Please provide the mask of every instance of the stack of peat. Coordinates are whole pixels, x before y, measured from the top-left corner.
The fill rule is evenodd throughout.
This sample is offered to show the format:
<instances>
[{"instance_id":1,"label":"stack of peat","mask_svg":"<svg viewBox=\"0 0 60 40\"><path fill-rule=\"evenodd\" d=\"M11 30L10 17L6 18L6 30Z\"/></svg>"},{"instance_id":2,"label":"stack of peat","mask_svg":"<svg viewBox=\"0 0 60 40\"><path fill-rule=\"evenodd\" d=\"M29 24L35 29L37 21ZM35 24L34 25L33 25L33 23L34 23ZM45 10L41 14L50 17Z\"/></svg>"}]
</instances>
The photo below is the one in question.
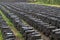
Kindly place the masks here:
<instances>
[{"instance_id":1,"label":"stack of peat","mask_svg":"<svg viewBox=\"0 0 60 40\"><path fill-rule=\"evenodd\" d=\"M58 15L60 12L59 12L59 8L54 8L54 7L47 7L47 6L42 6L41 4L40 6L38 5L37 6L39 6L38 8L37 7L33 8L34 4L24 4L25 5L21 4L17 6L16 2L15 4L0 4L5 7L6 9L3 9L3 7L0 6L0 8L9 19L11 19L11 20L14 24L18 31L19 30L26 37L26 40L28 39L28 40L32 40L33 38L35 38L34 36L36 35L34 34L35 32L38 33L40 35L39 32L42 32L44 35L48 36L51 40L60 40L60 20L59 19L60 18L59 15ZM31 25L32 27L29 26L25 26L20 19L22 19L27 22L28 24ZM33 30L34 28L37 29L39 32L37 32L35 30ZM39 37L36 37L37 39L39 39ZM8 12L9 9L10 13ZM28 6L28 7L25 7L25 6ZM58 12L58 14L56 12ZM29 31L31 32L29 33ZM33 39L36 40L36 39ZM20 5L22 5L20 6ZM30 8L32 8L30 9ZM35 9L35 8L37 8ZM38 8L40 8L38 9ZM40 10L40 12L39 11ZM26 35L28 35L26 36ZM30 6L31 5L31 6ZM33 5L33 6L32 5ZM36 6L36 5L35 5ZM24 7L23 7L24 6ZM19 8L20 7L20 8ZM6 9L7 9L7 10ZM37 10L36 10L37 9ZM57 10L58 10L58 11ZM50 13L50 14L49 14Z\"/></svg>"},{"instance_id":2,"label":"stack of peat","mask_svg":"<svg viewBox=\"0 0 60 40\"><path fill-rule=\"evenodd\" d=\"M41 37L41 36L40 32L39 32L32 27L28 25L25 25L19 17L12 12L8 12L8 10L3 8L4 7L0 6L2 11L3 11L3 12L11 21L12 23L13 21L13 25L14 24L16 29L21 33L22 33L22 34L25 39L26 40L43 40Z\"/></svg>"},{"instance_id":3,"label":"stack of peat","mask_svg":"<svg viewBox=\"0 0 60 40\"><path fill-rule=\"evenodd\" d=\"M13 33L6 22L6 20L5 22L0 14L0 23L1 25L0 26L3 37L3 40L16 40L14 33Z\"/></svg>"}]
</instances>

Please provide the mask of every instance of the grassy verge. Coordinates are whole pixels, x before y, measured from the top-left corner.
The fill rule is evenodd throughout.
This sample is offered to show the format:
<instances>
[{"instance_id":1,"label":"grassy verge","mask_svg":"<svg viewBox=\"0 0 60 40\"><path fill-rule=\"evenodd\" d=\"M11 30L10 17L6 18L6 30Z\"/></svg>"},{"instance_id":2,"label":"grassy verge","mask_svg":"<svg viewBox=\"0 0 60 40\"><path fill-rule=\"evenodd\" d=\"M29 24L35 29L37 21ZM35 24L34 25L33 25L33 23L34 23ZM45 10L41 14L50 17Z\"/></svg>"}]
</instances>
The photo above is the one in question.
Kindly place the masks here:
<instances>
[{"instance_id":1,"label":"grassy verge","mask_svg":"<svg viewBox=\"0 0 60 40\"><path fill-rule=\"evenodd\" d=\"M0 40L3 40L2 34L0 29Z\"/></svg>"},{"instance_id":2,"label":"grassy verge","mask_svg":"<svg viewBox=\"0 0 60 40\"><path fill-rule=\"evenodd\" d=\"M47 4L39 2L34 2L29 4L35 4L42 5L49 6L56 7L60 7L60 5L59 5Z\"/></svg>"},{"instance_id":3,"label":"grassy verge","mask_svg":"<svg viewBox=\"0 0 60 40\"><path fill-rule=\"evenodd\" d=\"M21 34L20 35L19 30L18 32L12 23L11 23L9 19L5 16L1 10L0 9L0 14L1 14L3 18L10 27L13 32L14 33L16 37L21 38L18 40L23 40L23 38Z\"/></svg>"}]
</instances>

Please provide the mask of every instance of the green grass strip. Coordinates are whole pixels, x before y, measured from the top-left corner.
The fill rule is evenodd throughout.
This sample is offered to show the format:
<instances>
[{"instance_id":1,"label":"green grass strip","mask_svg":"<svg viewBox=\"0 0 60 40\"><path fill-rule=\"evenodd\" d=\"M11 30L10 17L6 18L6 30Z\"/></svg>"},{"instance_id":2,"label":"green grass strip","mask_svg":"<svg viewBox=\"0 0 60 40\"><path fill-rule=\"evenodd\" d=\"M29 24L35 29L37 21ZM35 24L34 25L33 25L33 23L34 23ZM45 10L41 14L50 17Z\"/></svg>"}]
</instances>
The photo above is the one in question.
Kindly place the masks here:
<instances>
[{"instance_id":1,"label":"green grass strip","mask_svg":"<svg viewBox=\"0 0 60 40\"><path fill-rule=\"evenodd\" d=\"M12 31L13 31L16 36L20 38L20 40L24 40L23 36L21 35L19 31L18 32L11 21L10 23L10 20L5 16L1 10L0 9L0 14L1 14L3 18L10 27Z\"/></svg>"},{"instance_id":2,"label":"green grass strip","mask_svg":"<svg viewBox=\"0 0 60 40\"><path fill-rule=\"evenodd\" d=\"M49 6L56 7L60 7L60 5L55 5L57 4L53 5L55 4L49 4L38 2L34 2L32 3L28 3L31 4L35 4L42 5Z\"/></svg>"},{"instance_id":3,"label":"green grass strip","mask_svg":"<svg viewBox=\"0 0 60 40\"><path fill-rule=\"evenodd\" d=\"M2 34L0 29L0 40L3 40Z\"/></svg>"}]
</instances>

